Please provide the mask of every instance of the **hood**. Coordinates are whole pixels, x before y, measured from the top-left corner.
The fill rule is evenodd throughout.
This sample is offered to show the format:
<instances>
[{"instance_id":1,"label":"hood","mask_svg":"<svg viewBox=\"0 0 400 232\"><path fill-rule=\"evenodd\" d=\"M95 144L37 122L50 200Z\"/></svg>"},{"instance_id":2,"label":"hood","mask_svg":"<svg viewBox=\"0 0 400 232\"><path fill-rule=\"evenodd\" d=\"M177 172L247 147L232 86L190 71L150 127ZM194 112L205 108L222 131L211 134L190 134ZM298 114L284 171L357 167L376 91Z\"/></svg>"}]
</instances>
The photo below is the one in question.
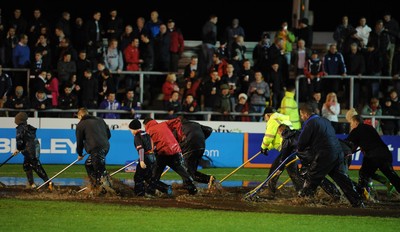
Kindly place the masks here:
<instances>
[{"instance_id":1,"label":"hood","mask_svg":"<svg viewBox=\"0 0 400 232\"><path fill-rule=\"evenodd\" d=\"M296 130L292 130L288 128L286 128L282 133L281 137L285 139L289 138L295 135L296 134Z\"/></svg>"},{"instance_id":2,"label":"hood","mask_svg":"<svg viewBox=\"0 0 400 232\"><path fill-rule=\"evenodd\" d=\"M158 124L158 122L157 121L153 119L153 120L148 121L145 126L146 131L153 126Z\"/></svg>"}]
</instances>

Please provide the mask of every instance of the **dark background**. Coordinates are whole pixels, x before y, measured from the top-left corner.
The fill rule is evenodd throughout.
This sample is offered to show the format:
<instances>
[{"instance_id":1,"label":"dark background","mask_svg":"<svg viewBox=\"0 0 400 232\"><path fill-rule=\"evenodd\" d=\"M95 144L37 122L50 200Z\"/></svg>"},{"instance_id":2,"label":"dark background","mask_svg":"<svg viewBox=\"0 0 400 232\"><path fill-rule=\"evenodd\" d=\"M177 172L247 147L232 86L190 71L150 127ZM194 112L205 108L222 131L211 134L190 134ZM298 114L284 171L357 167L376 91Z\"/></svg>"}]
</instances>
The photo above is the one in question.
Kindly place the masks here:
<instances>
[{"instance_id":1,"label":"dark background","mask_svg":"<svg viewBox=\"0 0 400 232\"><path fill-rule=\"evenodd\" d=\"M119 15L124 18L125 22L134 25L137 17L142 16L149 20L151 10L158 10L160 17L164 22L171 18L176 19L176 26L181 29L186 40L200 40L201 28L211 14L216 14L219 19L217 25L220 36L225 27L229 25L233 18L239 18L240 24L245 29L247 41L258 41L262 31L274 31L278 29L282 21L288 21L291 25L292 0L256 1L251 0L241 1L229 1L223 0L207 1L181 0L177 1L155 0L132 1L122 0L65 0L61 1L55 0L39 0L35 1L11 0L0 3L3 23L7 24L6 19L12 15L12 11L17 7L21 8L23 16L27 19L32 18L33 7L39 7L46 18L51 22L55 22L65 10L71 12L71 22L78 16L86 19L91 16L94 9L100 10L104 20L111 9L118 9ZM377 19L381 19L384 12L391 11L393 18L399 19L399 10L395 6L396 0L338 0L334 1L328 0L311 0L309 9L314 12L313 31L333 31L340 22L343 15L348 15L352 25L357 26L360 16L366 16L368 25L372 28Z\"/></svg>"}]
</instances>

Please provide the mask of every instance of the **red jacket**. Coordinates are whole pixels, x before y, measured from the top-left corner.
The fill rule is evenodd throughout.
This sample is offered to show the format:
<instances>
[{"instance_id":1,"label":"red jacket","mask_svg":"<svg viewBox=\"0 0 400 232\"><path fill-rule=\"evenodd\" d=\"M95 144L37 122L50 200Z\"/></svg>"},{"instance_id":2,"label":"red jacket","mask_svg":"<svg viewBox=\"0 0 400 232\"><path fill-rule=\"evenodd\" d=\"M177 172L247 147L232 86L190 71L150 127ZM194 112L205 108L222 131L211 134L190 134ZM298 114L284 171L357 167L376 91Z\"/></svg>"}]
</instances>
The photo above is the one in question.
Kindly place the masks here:
<instances>
[{"instance_id":1,"label":"red jacket","mask_svg":"<svg viewBox=\"0 0 400 232\"><path fill-rule=\"evenodd\" d=\"M166 122L159 123L155 120L151 120L145 125L145 129L148 134L149 134L154 142L155 148L156 146L156 151L158 155L174 155L178 153L181 153L182 151L179 145L172 132L169 128Z\"/></svg>"},{"instance_id":2,"label":"red jacket","mask_svg":"<svg viewBox=\"0 0 400 232\"><path fill-rule=\"evenodd\" d=\"M182 54L184 50L184 39L182 33L174 28L174 30L170 32L170 52Z\"/></svg>"},{"instance_id":3,"label":"red jacket","mask_svg":"<svg viewBox=\"0 0 400 232\"><path fill-rule=\"evenodd\" d=\"M57 107L58 106L59 88L59 82L57 78L55 77L54 77L50 79L50 83L44 87L51 92L52 98L52 105L53 107Z\"/></svg>"},{"instance_id":4,"label":"red jacket","mask_svg":"<svg viewBox=\"0 0 400 232\"><path fill-rule=\"evenodd\" d=\"M180 143L185 139L183 134L182 131L182 123L180 117L176 117L178 118L171 119L166 121L165 122L169 128L173 133L174 137L177 139L178 143Z\"/></svg>"},{"instance_id":5,"label":"red jacket","mask_svg":"<svg viewBox=\"0 0 400 232\"><path fill-rule=\"evenodd\" d=\"M128 45L125 49L123 53L124 53L124 55L126 63L126 70L129 71L140 71L140 52L138 48L131 46L133 45Z\"/></svg>"}]
</instances>

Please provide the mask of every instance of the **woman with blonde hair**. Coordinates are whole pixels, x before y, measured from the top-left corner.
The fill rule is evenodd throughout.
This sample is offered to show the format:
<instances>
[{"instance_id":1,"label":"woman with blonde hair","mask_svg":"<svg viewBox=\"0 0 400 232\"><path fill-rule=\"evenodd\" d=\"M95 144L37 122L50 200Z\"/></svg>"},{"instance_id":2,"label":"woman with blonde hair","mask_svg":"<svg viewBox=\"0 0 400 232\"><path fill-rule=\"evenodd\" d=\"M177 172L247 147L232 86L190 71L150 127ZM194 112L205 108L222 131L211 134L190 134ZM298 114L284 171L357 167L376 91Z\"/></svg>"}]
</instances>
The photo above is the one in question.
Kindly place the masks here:
<instances>
[{"instance_id":1,"label":"woman with blonde hair","mask_svg":"<svg viewBox=\"0 0 400 232\"><path fill-rule=\"evenodd\" d=\"M165 81L162 86L163 100L165 108L166 107L171 98L173 92L175 91L179 92L179 87L177 83L177 78L175 73L169 73L166 77Z\"/></svg>"},{"instance_id":2,"label":"woman with blonde hair","mask_svg":"<svg viewBox=\"0 0 400 232\"><path fill-rule=\"evenodd\" d=\"M337 97L336 93L332 92L331 92L327 94L326 100L322 107L322 116L330 121L336 132L337 134L338 132L338 116L340 113L340 103L338 103Z\"/></svg>"}]
</instances>

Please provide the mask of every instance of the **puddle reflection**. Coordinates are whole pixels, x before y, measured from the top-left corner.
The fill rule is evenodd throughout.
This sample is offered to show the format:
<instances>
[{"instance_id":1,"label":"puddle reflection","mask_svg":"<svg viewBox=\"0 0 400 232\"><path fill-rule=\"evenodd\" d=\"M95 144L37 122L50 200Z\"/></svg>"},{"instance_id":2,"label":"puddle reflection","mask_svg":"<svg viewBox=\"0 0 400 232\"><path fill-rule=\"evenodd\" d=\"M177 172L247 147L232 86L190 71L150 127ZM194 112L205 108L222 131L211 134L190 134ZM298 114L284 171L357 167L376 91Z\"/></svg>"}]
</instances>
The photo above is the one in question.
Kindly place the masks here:
<instances>
[{"instance_id":1,"label":"puddle reflection","mask_svg":"<svg viewBox=\"0 0 400 232\"><path fill-rule=\"evenodd\" d=\"M55 185L64 186L83 186L86 184L84 178L54 178L53 181ZM24 185L27 183L26 177L0 177L0 182L7 186ZM231 187L252 186L257 186L260 182L240 181L224 181L222 184L223 187ZM133 179L120 179L123 183L129 186L133 187L134 183ZM161 180L166 183L170 185L174 183L182 184L182 180ZM37 185L43 184L43 180L37 177L33 179ZM198 184L201 188L202 186L207 187L207 184Z\"/></svg>"}]
</instances>

